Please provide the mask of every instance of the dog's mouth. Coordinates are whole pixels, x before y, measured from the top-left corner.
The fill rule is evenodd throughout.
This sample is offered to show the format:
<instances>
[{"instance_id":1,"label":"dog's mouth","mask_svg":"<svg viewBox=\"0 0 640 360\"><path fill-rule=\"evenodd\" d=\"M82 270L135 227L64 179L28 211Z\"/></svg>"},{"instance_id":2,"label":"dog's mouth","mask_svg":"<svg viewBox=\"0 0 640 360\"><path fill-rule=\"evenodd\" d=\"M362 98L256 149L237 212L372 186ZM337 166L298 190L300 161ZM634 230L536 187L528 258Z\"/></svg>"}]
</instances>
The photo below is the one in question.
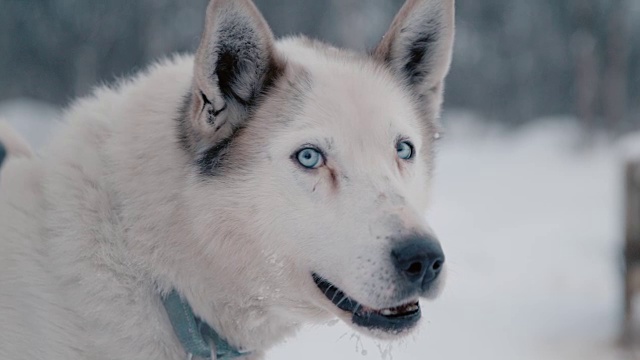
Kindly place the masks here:
<instances>
[{"instance_id":1,"label":"dog's mouth","mask_svg":"<svg viewBox=\"0 0 640 360\"><path fill-rule=\"evenodd\" d=\"M317 286L332 303L341 310L351 314L353 323L358 326L364 327L373 330L381 330L387 332L401 332L409 329L416 325L421 317L421 308L417 300L395 307L382 309L373 309L362 305L348 296L336 286L320 276L314 273L312 276L314 281Z\"/></svg>"}]
</instances>

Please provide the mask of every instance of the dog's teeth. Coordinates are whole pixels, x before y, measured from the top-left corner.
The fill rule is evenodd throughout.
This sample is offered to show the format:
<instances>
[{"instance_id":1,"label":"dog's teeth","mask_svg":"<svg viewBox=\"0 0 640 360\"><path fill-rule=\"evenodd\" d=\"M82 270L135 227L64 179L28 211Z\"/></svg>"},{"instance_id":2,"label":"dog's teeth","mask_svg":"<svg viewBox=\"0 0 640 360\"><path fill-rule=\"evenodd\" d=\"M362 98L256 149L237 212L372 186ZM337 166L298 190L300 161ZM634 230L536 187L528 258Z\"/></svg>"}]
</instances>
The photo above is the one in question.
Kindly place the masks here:
<instances>
[{"instance_id":1,"label":"dog's teeth","mask_svg":"<svg viewBox=\"0 0 640 360\"><path fill-rule=\"evenodd\" d=\"M380 314L384 316L390 316L397 315L399 312L397 308L392 308L394 309L388 308L390 309L384 309L380 311Z\"/></svg>"}]
</instances>

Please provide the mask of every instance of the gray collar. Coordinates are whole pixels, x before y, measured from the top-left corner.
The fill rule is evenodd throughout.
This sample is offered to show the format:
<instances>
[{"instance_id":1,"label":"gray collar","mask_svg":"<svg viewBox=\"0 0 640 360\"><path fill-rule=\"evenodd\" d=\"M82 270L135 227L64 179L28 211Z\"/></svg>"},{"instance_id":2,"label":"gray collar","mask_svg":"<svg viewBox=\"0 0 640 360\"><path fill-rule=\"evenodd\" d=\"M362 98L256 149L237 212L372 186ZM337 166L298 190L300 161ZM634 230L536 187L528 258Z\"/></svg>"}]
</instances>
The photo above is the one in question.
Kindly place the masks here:
<instances>
[{"instance_id":1,"label":"gray collar","mask_svg":"<svg viewBox=\"0 0 640 360\"><path fill-rule=\"evenodd\" d=\"M205 359L222 360L230 360L247 355L251 352L238 350L232 346L225 340L218 335L216 331L194 314L192 309L188 303L182 299L176 291L173 291L161 298L174 331L188 355L189 360L194 356ZM216 350L214 355L211 348Z\"/></svg>"}]
</instances>

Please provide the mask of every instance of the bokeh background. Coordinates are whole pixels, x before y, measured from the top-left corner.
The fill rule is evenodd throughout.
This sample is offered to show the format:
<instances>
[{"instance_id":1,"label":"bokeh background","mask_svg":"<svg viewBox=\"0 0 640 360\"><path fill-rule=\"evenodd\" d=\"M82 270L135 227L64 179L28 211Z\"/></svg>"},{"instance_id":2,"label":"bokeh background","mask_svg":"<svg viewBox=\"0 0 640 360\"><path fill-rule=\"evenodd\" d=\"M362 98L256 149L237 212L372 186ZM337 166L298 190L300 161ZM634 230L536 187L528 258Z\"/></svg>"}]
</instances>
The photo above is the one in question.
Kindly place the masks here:
<instances>
[{"instance_id":1,"label":"bokeh background","mask_svg":"<svg viewBox=\"0 0 640 360\"><path fill-rule=\"evenodd\" d=\"M640 1L634 0L457 0L458 35L453 67L448 82L447 107L471 109L488 119L516 125L559 114L573 114L579 116L585 126L621 132L638 127L640 106L640 81L640 55ZM1 0L0 23L0 100L28 97L63 106L77 96L86 95L97 82L108 82L141 69L158 57L178 51L192 51L196 45L203 23L203 11L208 0L113 0L105 1L67 0ZM334 44L364 50L372 48L382 35L403 0L256 0L257 4L270 22L275 33L280 36L302 33L321 38Z\"/></svg>"},{"instance_id":2,"label":"bokeh background","mask_svg":"<svg viewBox=\"0 0 640 360\"><path fill-rule=\"evenodd\" d=\"M457 38L453 65L447 83L443 122L447 130L440 147L432 209L427 216L441 239L449 260L449 282L442 298L425 306L426 321L419 334L394 345L362 338L340 323L310 328L272 352L267 359L551 359L640 359L637 348L618 345L622 314L622 252L624 240L624 163L640 154L640 72L640 0L457 0ZM40 150L58 122L60 111L77 97L89 94L96 85L108 83L141 70L156 59L177 52L193 51L198 41L207 0L0 0L0 117L6 118ZM255 0L278 36L305 34L360 51L371 49L383 34L404 0Z\"/></svg>"}]
</instances>

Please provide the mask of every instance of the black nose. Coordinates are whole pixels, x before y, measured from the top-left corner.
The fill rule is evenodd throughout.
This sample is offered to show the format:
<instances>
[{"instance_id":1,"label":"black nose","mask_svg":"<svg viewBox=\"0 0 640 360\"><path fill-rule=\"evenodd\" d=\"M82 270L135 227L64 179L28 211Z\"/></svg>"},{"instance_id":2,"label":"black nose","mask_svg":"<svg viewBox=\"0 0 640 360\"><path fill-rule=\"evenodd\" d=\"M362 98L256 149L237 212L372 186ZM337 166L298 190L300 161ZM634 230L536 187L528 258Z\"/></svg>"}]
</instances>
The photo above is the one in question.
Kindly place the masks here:
<instances>
[{"instance_id":1,"label":"black nose","mask_svg":"<svg viewBox=\"0 0 640 360\"><path fill-rule=\"evenodd\" d=\"M414 286L419 287L424 291L436 280L444 265L445 258L441 247L437 240L423 236L414 236L404 240L392 250L392 260L398 271L404 277Z\"/></svg>"}]
</instances>

